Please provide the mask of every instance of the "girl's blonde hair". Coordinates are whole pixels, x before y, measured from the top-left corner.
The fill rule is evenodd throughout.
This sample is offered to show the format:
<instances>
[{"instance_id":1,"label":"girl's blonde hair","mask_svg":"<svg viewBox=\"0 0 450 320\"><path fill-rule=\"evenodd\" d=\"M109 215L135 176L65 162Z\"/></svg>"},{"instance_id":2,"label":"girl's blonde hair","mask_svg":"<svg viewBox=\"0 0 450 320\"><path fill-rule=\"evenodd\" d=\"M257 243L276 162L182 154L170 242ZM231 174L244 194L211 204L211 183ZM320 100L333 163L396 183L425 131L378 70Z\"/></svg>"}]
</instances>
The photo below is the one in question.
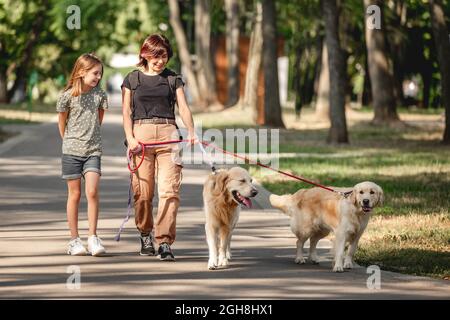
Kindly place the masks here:
<instances>
[{"instance_id":1,"label":"girl's blonde hair","mask_svg":"<svg viewBox=\"0 0 450 320\"><path fill-rule=\"evenodd\" d=\"M83 74L97 65L101 64L102 68L102 76L103 74L103 66L102 62L98 57L91 53L87 53L82 55L77 59L73 68L68 82L65 88L65 90L71 89L71 95L75 97L80 95L82 92Z\"/></svg>"}]
</instances>

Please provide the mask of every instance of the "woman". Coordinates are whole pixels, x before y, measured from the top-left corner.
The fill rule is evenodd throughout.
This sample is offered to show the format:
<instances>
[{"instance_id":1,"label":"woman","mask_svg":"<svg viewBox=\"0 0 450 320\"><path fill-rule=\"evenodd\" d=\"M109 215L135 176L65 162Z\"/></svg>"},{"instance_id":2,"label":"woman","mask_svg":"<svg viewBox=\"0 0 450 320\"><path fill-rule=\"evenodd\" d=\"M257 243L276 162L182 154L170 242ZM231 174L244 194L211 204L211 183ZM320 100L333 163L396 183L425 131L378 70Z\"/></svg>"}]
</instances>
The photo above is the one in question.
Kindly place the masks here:
<instances>
[{"instance_id":1,"label":"woman","mask_svg":"<svg viewBox=\"0 0 450 320\"><path fill-rule=\"evenodd\" d=\"M139 143L161 142L171 140L178 137L174 111L175 99L178 105L180 116L188 131L188 139L190 144L196 143L192 114L187 104L183 88L184 83L179 75L166 68L166 64L173 55L173 51L167 38L158 34L153 34L146 38L140 50L138 69L128 74L124 80L122 86L123 125L129 149L133 151L139 150ZM154 241L158 247L158 255L161 260L175 261L171 247L176 235L176 218L179 205L179 192L182 176L182 165L178 156L179 145L161 145L161 146L146 148L143 163L133 175L132 180L132 186L134 194L135 222L140 234L141 246L140 255L155 255ZM157 180L159 200L158 210L155 222L152 215L152 202L154 191L155 179ZM141 152L137 152L134 161L139 163L141 159Z\"/></svg>"}]
</instances>

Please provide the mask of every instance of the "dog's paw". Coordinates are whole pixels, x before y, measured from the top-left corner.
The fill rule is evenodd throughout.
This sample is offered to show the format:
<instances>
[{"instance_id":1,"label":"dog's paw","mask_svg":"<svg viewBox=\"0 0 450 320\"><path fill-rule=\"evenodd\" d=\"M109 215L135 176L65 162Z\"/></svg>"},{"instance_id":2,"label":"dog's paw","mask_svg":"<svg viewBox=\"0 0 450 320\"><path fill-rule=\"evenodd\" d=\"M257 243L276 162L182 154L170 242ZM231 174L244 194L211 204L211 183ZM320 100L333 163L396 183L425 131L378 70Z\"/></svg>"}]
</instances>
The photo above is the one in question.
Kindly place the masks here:
<instances>
[{"instance_id":1,"label":"dog's paw","mask_svg":"<svg viewBox=\"0 0 450 320\"><path fill-rule=\"evenodd\" d=\"M353 264L351 260L346 260L344 263L344 269L353 269Z\"/></svg>"},{"instance_id":2,"label":"dog's paw","mask_svg":"<svg viewBox=\"0 0 450 320\"><path fill-rule=\"evenodd\" d=\"M229 262L228 259L224 258L223 259L219 259L219 261L218 266L222 267L226 267L229 266Z\"/></svg>"},{"instance_id":3,"label":"dog's paw","mask_svg":"<svg viewBox=\"0 0 450 320\"><path fill-rule=\"evenodd\" d=\"M306 259L302 257L296 257L295 262L297 264L304 264L306 263Z\"/></svg>"},{"instance_id":4,"label":"dog's paw","mask_svg":"<svg viewBox=\"0 0 450 320\"><path fill-rule=\"evenodd\" d=\"M211 259L208 262L208 268L209 270L213 270L217 269L217 262Z\"/></svg>"},{"instance_id":5,"label":"dog's paw","mask_svg":"<svg viewBox=\"0 0 450 320\"><path fill-rule=\"evenodd\" d=\"M335 265L333 269L333 272L344 272L344 267L343 269L342 265Z\"/></svg>"},{"instance_id":6,"label":"dog's paw","mask_svg":"<svg viewBox=\"0 0 450 320\"><path fill-rule=\"evenodd\" d=\"M319 264L319 262L318 258L311 258L311 257L308 259L312 264L317 265Z\"/></svg>"},{"instance_id":7,"label":"dog's paw","mask_svg":"<svg viewBox=\"0 0 450 320\"><path fill-rule=\"evenodd\" d=\"M231 261L232 255L230 251L227 251L226 253L226 257L229 261L230 259Z\"/></svg>"}]
</instances>

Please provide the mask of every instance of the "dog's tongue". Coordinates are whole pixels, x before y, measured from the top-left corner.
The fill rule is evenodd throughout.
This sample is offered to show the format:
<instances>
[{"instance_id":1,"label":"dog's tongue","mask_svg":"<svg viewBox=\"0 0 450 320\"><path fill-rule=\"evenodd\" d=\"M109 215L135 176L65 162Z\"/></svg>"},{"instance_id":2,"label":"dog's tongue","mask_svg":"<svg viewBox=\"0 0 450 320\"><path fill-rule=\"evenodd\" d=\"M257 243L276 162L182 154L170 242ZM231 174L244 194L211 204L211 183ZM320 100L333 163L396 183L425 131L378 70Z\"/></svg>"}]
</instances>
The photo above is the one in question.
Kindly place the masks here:
<instances>
[{"instance_id":1,"label":"dog's tongue","mask_svg":"<svg viewBox=\"0 0 450 320\"><path fill-rule=\"evenodd\" d=\"M252 207L252 203L250 199L245 197L242 197L242 201L246 207L250 208Z\"/></svg>"}]
</instances>

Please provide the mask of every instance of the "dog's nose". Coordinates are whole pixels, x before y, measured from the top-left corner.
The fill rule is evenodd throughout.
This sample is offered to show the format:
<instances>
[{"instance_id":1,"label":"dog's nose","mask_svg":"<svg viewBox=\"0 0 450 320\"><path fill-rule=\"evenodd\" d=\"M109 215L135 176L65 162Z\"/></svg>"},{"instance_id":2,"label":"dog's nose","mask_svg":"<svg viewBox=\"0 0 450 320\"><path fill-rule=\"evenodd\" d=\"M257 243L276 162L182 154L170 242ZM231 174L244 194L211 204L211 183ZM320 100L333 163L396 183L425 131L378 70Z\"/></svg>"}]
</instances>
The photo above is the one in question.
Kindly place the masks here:
<instances>
[{"instance_id":1,"label":"dog's nose","mask_svg":"<svg viewBox=\"0 0 450 320\"><path fill-rule=\"evenodd\" d=\"M368 199L363 199L363 205L368 206L370 202L370 200Z\"/></svg>"},{"instance_id":2,"label":"dog's nose","mask_svg":"<svg viewBox=\"0 0 450 320\"><path fill-rule=\"evenodd\" d=\"M255 189L252 189L251 194L252 197L256 196L258 193L259 192Z\"/></svg>"}]
</instances>

